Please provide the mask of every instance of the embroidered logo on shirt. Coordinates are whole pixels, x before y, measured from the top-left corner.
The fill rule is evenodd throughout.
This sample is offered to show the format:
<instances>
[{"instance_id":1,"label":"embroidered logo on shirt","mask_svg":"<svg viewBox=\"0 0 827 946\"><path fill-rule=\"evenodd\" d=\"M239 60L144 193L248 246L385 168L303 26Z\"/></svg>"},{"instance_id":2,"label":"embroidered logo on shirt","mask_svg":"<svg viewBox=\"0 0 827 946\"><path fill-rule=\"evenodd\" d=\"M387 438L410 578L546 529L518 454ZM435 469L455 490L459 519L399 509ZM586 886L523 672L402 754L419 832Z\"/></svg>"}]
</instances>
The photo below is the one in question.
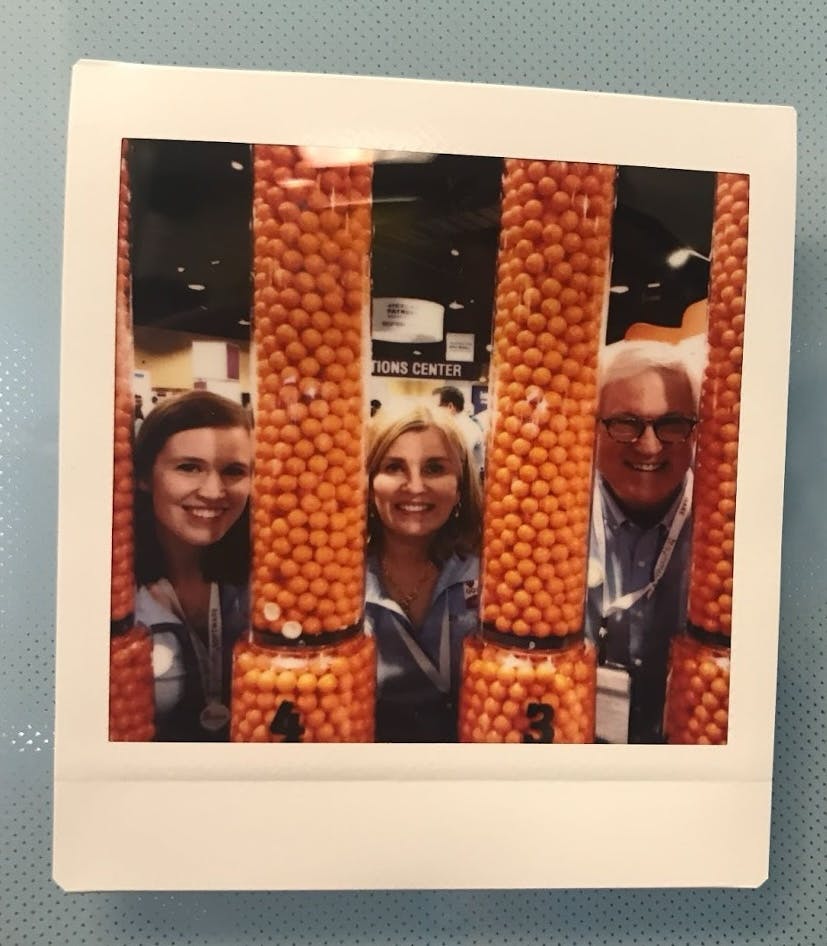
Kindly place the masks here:
<instances>
[{"instance_id":1,"label":"embroidered logo on shirt","mask_svg":"<svg viewBox=\"0 0 827 946\"><path fill-rule=\"evenodd\" d=\"M464 582L463 587L464 596L466 605L468 608L477 607L478 603L479 585L478 580L470 580Z\"/></svg>"}]
</instances>

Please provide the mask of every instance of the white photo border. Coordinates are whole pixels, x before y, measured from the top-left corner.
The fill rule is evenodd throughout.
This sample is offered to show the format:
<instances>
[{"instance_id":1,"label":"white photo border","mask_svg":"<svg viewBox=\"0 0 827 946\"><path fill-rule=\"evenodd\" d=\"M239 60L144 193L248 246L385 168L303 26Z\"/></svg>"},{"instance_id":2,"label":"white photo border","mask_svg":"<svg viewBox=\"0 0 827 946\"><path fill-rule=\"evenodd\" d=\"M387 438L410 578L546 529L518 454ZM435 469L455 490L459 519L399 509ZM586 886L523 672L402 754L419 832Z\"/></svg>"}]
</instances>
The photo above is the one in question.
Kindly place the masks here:
<instances>
[{"instance_id":1,"label":"white photo border","mask_svg":"<svg viewBox=\"0 0 827 946\"><path fill-rule=\"evenodd\" d=\"M73 70L67 167L61 365L54 877L64 889L303 889L668 886L757 886L767 877L778 627L781 535L794 228L796 115L792 108L711 103L552 90L391 79L196 69L81 61ZM737 497L729 742L721 747L673 746L271 745L110 743L107 731L116 239L121 141L126 138L276 143L564 160L745 173L750 176L749 258Z\"/></svg>"}]
</instances>

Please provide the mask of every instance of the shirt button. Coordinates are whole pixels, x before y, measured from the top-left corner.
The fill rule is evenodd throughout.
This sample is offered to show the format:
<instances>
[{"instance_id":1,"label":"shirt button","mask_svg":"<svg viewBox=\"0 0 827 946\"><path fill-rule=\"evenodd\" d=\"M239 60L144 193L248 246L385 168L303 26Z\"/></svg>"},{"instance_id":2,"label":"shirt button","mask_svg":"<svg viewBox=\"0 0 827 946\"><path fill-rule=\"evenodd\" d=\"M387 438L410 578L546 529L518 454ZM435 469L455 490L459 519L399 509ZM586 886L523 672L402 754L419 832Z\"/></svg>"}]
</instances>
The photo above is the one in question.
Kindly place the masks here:
<instances>
[{"instance_id":1,"label":"shirt button","mask_svg":"<svg viewBox=\"0 0 827 946\"><path fill-rule=\"evenodd\" d=\"M641 667L643 662L641 658L635 658L633 661L634 666L637 668Z\"/></svg>"}]
</instances>

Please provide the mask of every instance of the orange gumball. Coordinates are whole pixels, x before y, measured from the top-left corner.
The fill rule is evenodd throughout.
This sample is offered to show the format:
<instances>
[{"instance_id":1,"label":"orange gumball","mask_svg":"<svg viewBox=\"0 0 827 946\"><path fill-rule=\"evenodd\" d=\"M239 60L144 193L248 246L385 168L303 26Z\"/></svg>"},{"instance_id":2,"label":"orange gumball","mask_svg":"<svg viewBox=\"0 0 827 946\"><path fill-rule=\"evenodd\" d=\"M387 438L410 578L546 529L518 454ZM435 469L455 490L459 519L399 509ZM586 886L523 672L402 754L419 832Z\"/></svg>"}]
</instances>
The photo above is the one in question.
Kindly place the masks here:
<instances>
[{"instance_id":1,"label":"orange gumball","mask_svg":"<svg viewBox=\"0 0 827 946\"><path fill-rule=\"evenodd\" d=\"M503 647L474 636L465 640L463 651L463 675L459 708L459 737L461 742L498 743L589 743L594 742L596 674L596 651L589 642L578 641L556 650L545 651Z\"/></svg>"},{"instance_id":2,"label":"orange gumball","mask_svg":"<svg viewBox=\"0 0 827 946\"><path fill-rule=\"evenodd\" d=\"M486 520L505 547L484 543L482 611L487 624L499 631L526 637L564 636L581 631L587 550L586 532L577 525L588 521L595 398L595 371L609 248L608 239L581 234L608 233L614 197L614 167L508 159L503 180L502 236L498 258L493 347L494 417L486 479ZM557 577L570 579L554 608L545 599L544 582ZM547 575L537 586L529 582L539 565L547 566ZM583 273L595 273L595 281L582 284Z\"/></svg>"},{"instance_id":3,"label":"orange gumball","mask_svg":"<svg viewBox=\"0 0 827 946\"><path fill-rule=\"evenodd\" d=\"M126 632L113 635L110 642L109 707L109 741L150 741L154 736L154 681L152 663L152 644L150 632L141 627L134 627Z\"/></svg>"},{"instance_id":4,"label":"orange gumball","mask_svg":"<svg viewBox=\"0 0 827 946\"><path fill-rule=\"evenodd\" d=\"M743 292L747 256L749 179L745 175L721 173L718 177L713 221L711 275L709 294L708 363L701 389L697 437L696 476L689 602L689 620L699 628L707 632L730 635L732 622L731 580L734 564L734 532L740 403L741 365L743 354L744 303ZM727 541L722 541L724 528L728 533Z\"/></svg>"},{"instance_id":5,"label":"orange gumball","mask_svg":"<svg viewBox=\"0 0 827 946\"><path fill-rule=\"evenodd\" d=\"M730 655L728 647L712 646L685 635L673 639L670 655L670 667L665 704L664 729L667 741L671 744L723 745L727 742L728 730Z\"/></svg>"},{"instance_id":6,"label":"orange gumball","mask_svg":"<svg viewBox=\"0 0 827 946\"><path fill-rule=\"evenodd\" d=\"M376 659L374 639L357 633L342 643L321 647L295 647L275 646L253 641L240 641L235 647L233 657L230 739L235 742L372 742L374 734Z\"/></svg>"},{"instance_id":7,"label":"orange gumball","mask_svg":"<svg viewBox=\"0 0 827 946\"><path fill-rule=\"evenodd\" d=\"M311 636L356 625L361 617L361 598L332 600L324 571L343 544L361 554L365 529L361 457L364 453L362 367L364 301L369 293L368 240L362 237L370 232L370 206L363 201L370 191L371 167L358 165L332 168L312 165L293 147L257 145L255 149L254 219L274 220L280 239L255 242L254 309L259 390L257 417L258 443L253 475L253 515L252 610L254 627L292 636ZM362 588L364 581L364 555L348 553L347 561L337 565L341 581ZM282 190L263 186L276 154L286 179L302 183ZM359 188L367 192L352 204L343 196ZM347 535L342 526L349 513L355 513L354 527ZM258 318L264 308L275 317ZM282 308L274 312L275 299Z\"/></svg>"},{"instance_id":8,"label":"orange gumball","mask_svg":"<svg viewBox=\"0 0 827 946\"><path fill-rule=\"evenodd\" d=\"M111 597L110 614L113 621L124 621L134 612L133 532L132 514L133 502L132 444L134 417L134 400L132 390L133 360L133 336L131 302L131 271L128 239L130 212L129 176L124 142L122 153L121 169L117 257L118 278L116 285L115 312L114 428L113 439L113 478L111 568Z\"/></svg>"}]
</instances>

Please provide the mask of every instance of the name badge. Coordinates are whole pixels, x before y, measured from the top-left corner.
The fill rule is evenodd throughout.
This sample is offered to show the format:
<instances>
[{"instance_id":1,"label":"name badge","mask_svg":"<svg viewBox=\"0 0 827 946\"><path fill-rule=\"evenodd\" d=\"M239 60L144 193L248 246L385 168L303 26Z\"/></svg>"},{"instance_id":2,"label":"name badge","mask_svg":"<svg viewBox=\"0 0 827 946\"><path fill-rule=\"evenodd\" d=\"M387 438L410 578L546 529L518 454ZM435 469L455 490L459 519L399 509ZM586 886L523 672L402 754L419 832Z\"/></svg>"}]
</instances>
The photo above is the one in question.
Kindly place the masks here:
<instances>
[{"instance_id":1,"label":"name badge","mask_svg":"<svg viewBox=\"0 0 827 946\"><path fill-rule=\"evenodd\" d=\"M628 740L631 694L631 678L629 672L620 666L602 665L597 667L596 720L596 737L598 741L616 744L627 744Z\"/></svg>"}]
</instances>

